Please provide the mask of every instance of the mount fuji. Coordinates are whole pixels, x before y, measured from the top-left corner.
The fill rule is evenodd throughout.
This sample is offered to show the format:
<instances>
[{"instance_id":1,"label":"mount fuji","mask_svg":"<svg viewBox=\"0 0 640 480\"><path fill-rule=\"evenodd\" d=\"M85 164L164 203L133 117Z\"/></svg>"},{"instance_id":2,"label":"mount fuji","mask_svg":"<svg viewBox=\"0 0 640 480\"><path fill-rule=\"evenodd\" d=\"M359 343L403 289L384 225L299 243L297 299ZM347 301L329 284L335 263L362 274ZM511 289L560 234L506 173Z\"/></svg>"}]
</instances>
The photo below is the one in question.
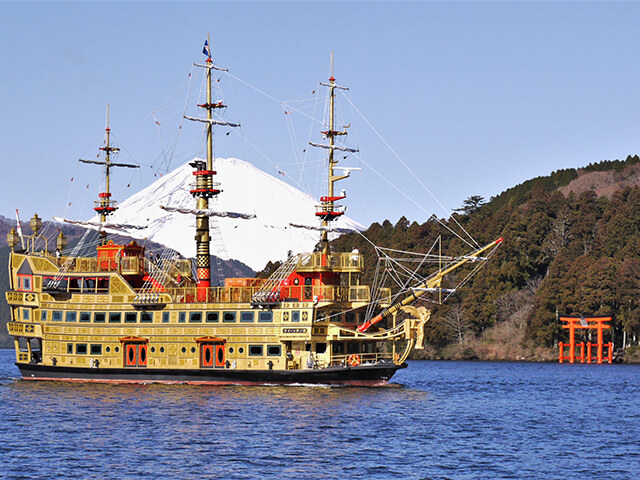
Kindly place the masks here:
<instances>
[{"instance_id":1,"label":"mount fuji","mask_svg":"<svg viewBox=\"0 0 640 480\"><path fill-rule=\"evenodd\" d=\"M314 213L317 200L305 193L268 174L245 161L234 158L216 158L215 163L216 175L213 181L220 182L222 193L216 198L209 201L209 210L233 212L255 215L255 219L243 219L224 217L210 217L212 232L211 254L224 259L233 259L241 261L256 271L262 270L268 261L284 260L289 250L295 253L312 251L321 236L319 231L291 227L289 223L313 226L320 225ZM117 210L109 219L109 223L130 225L137 228L124 227L126 235L139 239L147 239L174 249L186 257L195 257L195 216L163 210L160 206L188 209L195 209L195 201L190 193L190 184L194 182L193 169L187 162L122 202ZM336 227L355 230L365 230L362 224L344 216L333 223Z\"/></svg>"}]
</instances>

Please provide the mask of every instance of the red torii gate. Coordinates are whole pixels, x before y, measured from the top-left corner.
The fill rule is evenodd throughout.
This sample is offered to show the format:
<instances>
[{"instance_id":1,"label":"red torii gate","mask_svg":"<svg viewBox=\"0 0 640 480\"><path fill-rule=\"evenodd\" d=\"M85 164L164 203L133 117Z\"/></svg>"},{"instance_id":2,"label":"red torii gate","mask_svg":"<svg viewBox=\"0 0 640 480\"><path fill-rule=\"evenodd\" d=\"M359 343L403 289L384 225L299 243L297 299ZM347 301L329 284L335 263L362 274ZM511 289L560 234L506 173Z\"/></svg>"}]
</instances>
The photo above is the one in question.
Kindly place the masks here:
<instances>
[{"instance_id":1,"label":"red torii gate","mask_svg":"<svg viewBox=\"0 0 640 480\"><path fill-rule=\"evenodd\" d=\"M561 328L569 330L569 353L568 357L564 355L564 347L567 345L559 341L559 363L563 363L564 360L568 359L570 363L575 363L576 356L575 351L576 346L579 345L581 350L580 357L581 363L585 363L585 342L575 343L575 329L593 329L597 330L597 345L587 341L587 355L586 362L591 363L593 346L597 346L597 363L602 365L603 359L603 348L606 344L608 348L608 353L607 360L611 365L612 359L613 343L603 344L603 330L612 328L605 322L609 322L613 319L609 316L605 317L574 317L560 316L559 319L566 323Z\"/></svg>"}]
</instances>

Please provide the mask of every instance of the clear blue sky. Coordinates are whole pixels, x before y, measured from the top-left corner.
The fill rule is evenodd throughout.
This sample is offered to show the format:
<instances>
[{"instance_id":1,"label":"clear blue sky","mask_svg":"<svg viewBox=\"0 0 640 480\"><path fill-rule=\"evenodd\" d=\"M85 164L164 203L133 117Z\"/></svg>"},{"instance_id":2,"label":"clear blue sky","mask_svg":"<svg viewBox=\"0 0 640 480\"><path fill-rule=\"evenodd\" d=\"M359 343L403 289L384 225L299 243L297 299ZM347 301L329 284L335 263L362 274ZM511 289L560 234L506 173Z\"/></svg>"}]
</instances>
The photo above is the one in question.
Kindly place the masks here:
<instances>
[{"instance_id":1,"label":"clear blue sky","mask_svg":"<svg viewBox=\"0 0 640 480\"><path fill-rule=\"evenodd\" d=\"M146 165L139 174L118 170L114 179L114 198L120 201L151 182L165 164L173 168L202 151L200 126L186 122L174 148L193 61L203 61L202 42L211 33L214 60L243 81L221 76L228 119L242 123L241 132L217 133L216 155L242 158L275 175L280 168L294 185L300 177L296 163L306 158L308 174L318 173L318 154L303 154L307 141L319 141L318 128L297 110L288 118L282 105L246 86L245 82L282 101L308 98L329 75L330 52L335 51L335 75L339 83L351 87L349 99L417 176L448 208L457 208L468 195L492 196L531 177L640 152L640 34L640 3L483 3L419 2L181 3L12 3L0 2L0 99L0 214L11 217L17 207L25 220L36 210L44 219L58 214L87 219L99 188L100 168L77 164L78 157L94 158L103 136L106 104L111 104L111 127L123 152L119 159ZM348 214L365 225L388 218L395 222L401 215L423 222L432 213L446 215L343 97L339 101L345 123L352 123L350 143L359 147L361 159L345 159L345 165L364 168L338 186L348 190ZM422 209L382 181L367 165L371 166L419 204ZM320 194L318 181L306 178L301 183L315 195ZM202 83L194 77L189 88L197 94Z\"/></svg>"}]
</instances>

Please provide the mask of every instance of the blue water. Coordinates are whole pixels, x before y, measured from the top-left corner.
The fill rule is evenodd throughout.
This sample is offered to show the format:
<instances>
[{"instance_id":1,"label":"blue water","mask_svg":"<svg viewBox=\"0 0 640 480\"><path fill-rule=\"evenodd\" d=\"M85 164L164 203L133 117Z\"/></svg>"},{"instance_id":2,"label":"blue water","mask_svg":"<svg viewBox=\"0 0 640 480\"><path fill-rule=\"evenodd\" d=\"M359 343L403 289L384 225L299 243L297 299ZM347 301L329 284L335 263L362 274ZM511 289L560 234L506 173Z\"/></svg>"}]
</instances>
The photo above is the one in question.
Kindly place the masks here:
<instances>
[{"instance_id":1,"label":"blue water","mask_svg":"<svg viewBox=\"0 0 640 480\"><path fill-rule=\"evenodd\" d=\"M0 351L0 478L15 479L147 479L561 479L640 479L640 366L455 362L411 362L408 369L398 372L390 387L374 388L286 387L230 387L72 384L20 381L11 350Z\"/></svg>"}]
</instances>

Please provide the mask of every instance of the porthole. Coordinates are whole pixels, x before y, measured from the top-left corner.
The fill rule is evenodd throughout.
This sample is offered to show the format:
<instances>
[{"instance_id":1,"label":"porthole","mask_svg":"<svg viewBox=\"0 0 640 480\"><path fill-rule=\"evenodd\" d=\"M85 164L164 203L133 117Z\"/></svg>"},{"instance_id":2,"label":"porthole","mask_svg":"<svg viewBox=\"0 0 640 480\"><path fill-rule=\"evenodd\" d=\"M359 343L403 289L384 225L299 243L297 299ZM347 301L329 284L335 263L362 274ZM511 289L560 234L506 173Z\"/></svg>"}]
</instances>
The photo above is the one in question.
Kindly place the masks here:
<instances>
[{"instance_id":1,"label":"porthole","mask_svg":"<svg viewBox=\"0 0 640 480\"><path fill-rule=\"evenodd\" d=\"M114 350L117 354L119 351L119 347L116 346Z\"/></svg>"},{"instance_id":2,"label":"porthole","mask_svg":"<svg viewBox=\"0 0 640 480\"><path fill-rule=\"evenodd\" d=\"M152 352L150 353L155 353L156 349L155 351L155 347L151 347L150 351Z\"/></svg>"},{"instance_id":3,"label":"porthole","mask_svg":"<svg viewBox=\"0 0 640 480\"><path fill-rule=\"evenodd\" d=\"M243 347L239 347L239 353L242 354L244 353L244 349Z\"/></svg>"},{"instance_id":4,"label":"porthole","mask_svg":"<svg viewBox=\"0 0 640 480\"><path fill-rule=\"evenodd\" d=\"M111 350L109 346L108 345L105 349L106 353L110 353Z\"/></svg>"},{"instance_id":5,"label":"porthole","mask_svg":"<svg viewBox=\"0 0 640 480\"><path fill-rule=\"evenodd\" d=\"M234 353L234 347L230 347L229 346L228 351L230 354Z\"/></svg>"},{"instance_id":6,"label":"porthole","mask_svg":"<svg viewBox=\"0 0 640 480\"><path fill-rule=\"evenodd\" d=\"M160 353L164 353L165 352L165 348L164 347L160 347Z\"/></svg>"},{"instance_id":7,"label":"porthole","mask_svg":"<svg viewBox=\"0 0 640 480\"><path fill-rule=\"evenodd\" d=\"M195 347L191 347L191 353L195 353L196 352L196 348Z\"/></svg>"},{"instance_id":8,"label":"porthole","mask_svg":"<svg viewBox=\"0 0 640 480\"><path fill-rule=\"evenodd\" d=\"M183 352L181 353L186 353L186 347L182 347L181 351Z\"/></svg>"}]
</instances>

